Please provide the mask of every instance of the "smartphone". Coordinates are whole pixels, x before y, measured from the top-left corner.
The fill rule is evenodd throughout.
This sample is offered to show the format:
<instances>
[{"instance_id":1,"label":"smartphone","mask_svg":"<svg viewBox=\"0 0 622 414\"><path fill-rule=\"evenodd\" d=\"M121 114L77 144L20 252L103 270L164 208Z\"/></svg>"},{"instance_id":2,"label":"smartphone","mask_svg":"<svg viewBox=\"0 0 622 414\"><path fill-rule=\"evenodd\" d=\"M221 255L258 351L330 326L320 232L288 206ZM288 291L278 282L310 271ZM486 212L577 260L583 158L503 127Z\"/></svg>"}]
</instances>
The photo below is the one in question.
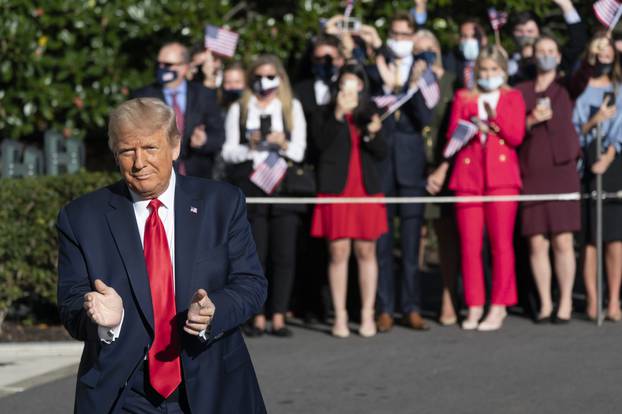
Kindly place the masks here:
<instances>
[{"instance_id":1,"label":"smartphone","mask_svg":"<svg viewBox=\"0 0 622 414\"><path fill-rule=\"evenodd\" d=\"M265 141L267 137L272 131L272 124L271 115L267 114L265 115L260 115L260 127L261 141Z\"/></svg>"},{"instance_id":2,"label":"smartphone","mask_svg":"<svg viewBox=\"0 0 622 414\"><path fill-rule=\"evenodd\" d=\"M616 97L614 92L605 92L603 97L603 101L608 98L608 106L611 107L616 105Z\"/></svg>"},{"instance_id":3,"label":"smartphone","mask_svg":"<svg viewBox=\"0 0 622 414\"><path fill-rule=\"evenodd\" d=\"M350 33L359 31L361 27L361 21L358 19L353 17L349 17L342 20L337 21L336 25L339 30L343 32L350 32Z\"/></svg>"},{"instance_id":4,"label":"smartphone","mask_svg":"<svg viewBox=\"0 0 622 414\"><path fill-rule=\"evenodd\" d=\"M537 99L537 106L549 109L551 108L550 98L548 97L542 97Z\"/></svg>"}]
</instances>

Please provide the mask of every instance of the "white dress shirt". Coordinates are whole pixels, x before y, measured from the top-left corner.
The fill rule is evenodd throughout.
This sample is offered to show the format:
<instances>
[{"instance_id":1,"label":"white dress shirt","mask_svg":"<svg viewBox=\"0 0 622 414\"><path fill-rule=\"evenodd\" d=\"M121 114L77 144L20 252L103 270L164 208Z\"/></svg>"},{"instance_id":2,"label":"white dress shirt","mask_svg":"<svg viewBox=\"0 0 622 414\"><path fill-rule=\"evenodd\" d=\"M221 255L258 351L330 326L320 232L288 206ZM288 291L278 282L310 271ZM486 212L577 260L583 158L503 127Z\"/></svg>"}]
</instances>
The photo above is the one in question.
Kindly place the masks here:
<instances>
[{"instance_id":1,"label":"white dress shirt","mask_svg":"<svg viewBox=\"0 0 622 414\"><path fill-rule=\"evenodd\" d=\"M234 103L230 108L227 114L225 124L226 139L223 146L222 155L225 162L236 164L252 160L254 168L263 162L270 153L266 150L251 149L248 145L240 143L240 103ZM280 155L298 163L303 160L306 147L306 123L302 106L298 100L294 99L292 107L292 120L293 124L290 133L290 139L287 149L279 151ZM261 108L254 94L249 100L246 123L247 131L260 130L260 115L271 115L272 132L284 132L283 111L281 103L278 98L272 100L266 108Z\"/></svg>"},{"instance_id":2,"label":"white dress shirt","mask_svg":"<svg viewBox=\"0 0 622 414\"><path fill-rule=\"evenodd\" d=\"M316 104L321 106L326 105L330 103L331 95L329 86L325 82L321 80L315 80L314 85L314 91Z\"/></svg>"}]
</instances>

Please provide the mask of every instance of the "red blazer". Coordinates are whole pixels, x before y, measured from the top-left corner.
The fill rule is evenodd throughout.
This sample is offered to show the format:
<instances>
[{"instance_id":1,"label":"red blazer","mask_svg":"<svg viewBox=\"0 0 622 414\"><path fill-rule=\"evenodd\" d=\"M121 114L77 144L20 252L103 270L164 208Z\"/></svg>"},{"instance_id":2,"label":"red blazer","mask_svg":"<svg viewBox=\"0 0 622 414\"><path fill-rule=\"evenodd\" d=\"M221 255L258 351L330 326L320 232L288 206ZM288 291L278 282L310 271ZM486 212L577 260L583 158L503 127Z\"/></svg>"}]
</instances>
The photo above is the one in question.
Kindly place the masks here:
<instances>
[{"instance_id":1,"label":"red blazer","mask_svg":"<svg viewBox=\"0 0 622 414\"><path fill-rule=\"evenodd\" d=\"M496 110L496 118L488 120L489 124L498 127L499 133L488 133L486 142L482 145L479 133L464 147L455 155L454 166L448 187L454 191L482 193L486 189L513 188L520 189L522 185L519 163L516 148L522 143L525 132L525 105L522 95L518 90L507 88L502 88ZM478 116L477 94L468 89L461 89L456 92L449 122L447 137L450 138L461 119L470 122L473 116Z\"/></svg>"}]
</instances>

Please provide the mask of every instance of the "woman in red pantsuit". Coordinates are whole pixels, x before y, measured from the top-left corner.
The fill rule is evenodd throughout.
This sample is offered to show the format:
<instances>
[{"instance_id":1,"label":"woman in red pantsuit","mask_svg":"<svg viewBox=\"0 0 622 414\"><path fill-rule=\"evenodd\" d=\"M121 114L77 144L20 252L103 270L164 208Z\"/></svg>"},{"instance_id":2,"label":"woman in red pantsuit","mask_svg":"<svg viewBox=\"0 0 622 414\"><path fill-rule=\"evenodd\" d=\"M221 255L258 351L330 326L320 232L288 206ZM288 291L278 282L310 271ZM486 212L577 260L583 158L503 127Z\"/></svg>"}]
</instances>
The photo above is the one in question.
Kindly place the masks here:
<instances>
[{"instance_id":1,"label":"woman in red pantsuit","mask_svg":"<svg viewBox=\"0 0 622 414\"><path fill-rule=\"evenodd\" d=\"M522 142L525 131L525 105L520 92L506 86L507 77L507 60L504 51L492 46L482 50L475 64L476 86L470 90L463 89L456 92L448 130L448 138L454 132L460 120L472 122L479 126L477 134L456 154L449 188L455 191L457 196L490 195L518 195L522 186L516 149ZM464 203L456 205L456 217L460 237L463 281L468 314L462 325L463 329L486 331L500 329L506 314L506 307L515 304L517 300L513 235L518 202L490 202L486 203ZM488 313L481 323L486 298L482 257L483 235L485 227L492 249L492 280L491 305Z\"/></svg>"}]
</instances>

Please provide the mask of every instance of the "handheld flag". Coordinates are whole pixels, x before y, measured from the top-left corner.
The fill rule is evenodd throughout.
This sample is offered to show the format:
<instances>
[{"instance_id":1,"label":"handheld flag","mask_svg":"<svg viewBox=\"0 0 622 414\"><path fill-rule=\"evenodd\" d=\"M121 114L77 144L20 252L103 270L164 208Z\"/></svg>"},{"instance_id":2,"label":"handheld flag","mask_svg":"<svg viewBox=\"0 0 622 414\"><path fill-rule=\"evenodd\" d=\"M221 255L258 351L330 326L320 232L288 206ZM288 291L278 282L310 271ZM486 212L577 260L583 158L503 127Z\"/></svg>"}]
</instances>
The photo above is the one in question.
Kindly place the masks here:
<instances>
[{"instance_id":1,"label":"handheld flag","mask_svg":"<svg viewBox=\"0 0 622 414\"><path fill-rule=\"evenodd\" d=\"M233 57L236 49L239 38L239 34L213 25L208 25L205 30L205 48L217 54L227 57Z\"/></svg>"},{"instance_id":2,"label":"handheld flag","mask_svg":"<svg viewBox=\"0 0 622 414\"><path fill-rule=\"evenodd\" d=\"M488 14L491 25L494 31L497 31L503 26L507 23L508 16L507 12L501 12L497 11L494 7L488 8Z\"/></svg>"},{"instance_id":3,"label":"handheld flag","mask_svg":"<svg viewBox=\"0 0 622 414\"><path fill-rule=\"evenodd\" d=\"M619 1L615 0L598 0L593 4L593 9L597 18L602 24L606 26L610 29L613 29L619 21L622 14L622 5Z\"/></svg>"},{"instance_id":4,"label":"handheld flag","mask_svg":"<svg viewBox=\"0 0 622 414\"><path fill-rule=\"evenodd\" d=\"M474 124L470 122L463 120L459 120L458 126L453 133L442 155L446 158L450 158L469 142L476 134L479 128Z\"/></svg>"},{"instance_id":5,"label":"handheld flag","mask_svg":"<svg viewBox=\"0 0 622 414\"><path fill-rule=\"evenodd\" d=\"M417 85L423 96L426 106L430 109L436 106L440 98L440 89L436 77L433 72L429 67L423 74L419 80Z\"/></svg>"},{"instance_id":6,"label":"handheld flag","mask_svg":"<svg viewBox=\"0 0 622 414\"><path fill-rule=\"evenodd\" d=\"M344 15L346 19L350 17L351 14L353 9L355 0L347 0L346 3L346 7L344 13Z\"/></svg>"},{"instance_id":7,"label":"handheld flag","mask_svg":"<svg viewBox=\"0 0 622 414\"><path fill-rule=\"evenodd\" d=\"M287 171L287 162L276 153L278 152L270 151L268 157L259 165L254 170L250 177L251 182L255 184L267 194L272 194L283 179Z\"/></svg>"}]
</instances>

